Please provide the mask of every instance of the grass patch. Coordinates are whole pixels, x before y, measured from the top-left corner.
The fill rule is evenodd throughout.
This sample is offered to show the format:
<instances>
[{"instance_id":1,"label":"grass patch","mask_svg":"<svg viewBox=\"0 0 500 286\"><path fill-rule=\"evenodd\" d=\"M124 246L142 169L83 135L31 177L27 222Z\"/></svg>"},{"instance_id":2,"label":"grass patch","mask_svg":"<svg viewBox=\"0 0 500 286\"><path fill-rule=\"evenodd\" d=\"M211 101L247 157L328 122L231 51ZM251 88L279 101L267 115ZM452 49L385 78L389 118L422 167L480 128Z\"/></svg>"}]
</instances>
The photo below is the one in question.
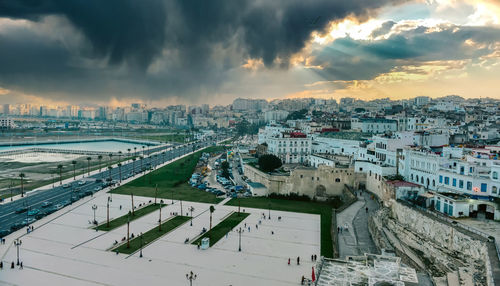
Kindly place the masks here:
<instances>
[{"instance_id":1,"label":"grass patch","mask_svg":"<svg viewBox=\"0 0 500 286\"><path fill-rule=\"evenodd\" d=\"M315 214L319 214L321 218L321 255L329 258L333 258L333 247L331 234L332 218L332 209L340 206L333 205L328 203L308 201L299 201L271 198L257 197L255 198L233 199L226 203L225 205L238 206L238 200L240 200L241 207L246 207L263 209L267 210L268 209L304 213Z\"/></svg>"},{"instance_id":2,"label":"grass patch","mask_svg":"<svg viewBox=\"0 0 500 286\"><path fill-rule=\"evenodd\" d=\"M152 212L159 210L159 204L152 204L134 211L134 215L128 214L122 216L109 221L109 228L106 223L106 222L96 227L93 229L97 228L98 230L109 231L119 227L126 224L130 217L130 221L136 220L137 219ZM162 207L166 205L161 203Z\"/></svg>"},{"instance_id":3,"label":"grass patch","mask_svg":"<svg viewBox=\"0 0 500 286\"><path fill-rule=\"evenodd\" d=\"M123 194L128 195L132 194L142 196L151 197L155 197L155 188L158 184L158 190L157 197L167 199L191 201L210 203L219 203L222 199L217 199L214 194L202 191L198 189L191 187L187 182L194 171L200 157L203 152L218 152L224 150L222 146L212 146L180 159L139 178L132 181L113 190L112 193Z\"/></svg>"},{"instance_id":4,"label":"grass patch","mask_svg":"<svg viewBox=\"0 0 500 286\"><path fill-rule=\"evenodd\" d=\"M248 216L251 214L247 213L239 212L241 213L234 212L229 216L221 222L194 241L192 244L196 245L201 242L202 238L209 237L210 239L210 248L214 245L224 236Z\"/></svg>"},{"instance_id":5,"label":"grass patch","mask_svg":"<svg viewBox=\"0 0 500 286\"><path fill-rule=\"evenodd\" d=\"M143 234L142 241L142 246L144 247L158 238L168 233L174 229L190 220L191 218L187 216L176 216L161 224L161 232L157 226ZM141 248L141 239L139 234L134 239L130 240L130 247L127 248L127 243L124 243L111 251L116 251L120 253L129 254L133 253Z\"/></svg>"}]
</instances>

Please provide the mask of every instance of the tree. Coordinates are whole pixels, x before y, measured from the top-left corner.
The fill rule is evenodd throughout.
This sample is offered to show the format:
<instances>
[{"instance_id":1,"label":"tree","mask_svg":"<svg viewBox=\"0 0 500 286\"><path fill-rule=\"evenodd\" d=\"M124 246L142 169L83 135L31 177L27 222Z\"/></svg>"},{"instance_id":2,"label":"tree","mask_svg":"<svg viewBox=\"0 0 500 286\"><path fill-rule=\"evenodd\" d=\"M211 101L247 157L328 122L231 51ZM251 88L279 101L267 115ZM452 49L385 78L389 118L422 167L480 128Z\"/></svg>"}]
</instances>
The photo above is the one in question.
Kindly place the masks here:
<instances>
[{"instance_id":1,"label":"tree","mask_svg":"<svg viewBox=\"0 0 500 286\"><path fill-rule=\"evenodd\" d=\"M76 169L76 167L77 161L72 161L73 169L74 181L76 178L76 173L75 175Z\"/></svg>"},{"instance_id":2,"label":"tree","mask_svg":"<svg viewBox=\"0 0 500 286\"><path fill-rule=\"evenodd\" d=\"M265 154L267 155L263 155L259 158L258 162L260 169L266 172L271 172L278 168L282 166L282 162L281 161L277 156L270 154Z\"/></svg>"},{"instance_id":3,"label":"tree","mask_svg":"<svg viewBox=\"0 0 500 286\"><path fill-rule=\"evenodd\" d=\"M101 163L103 156L102 155L98 155L99 165L99 172L101 172Z\"/></svg>"},{"instance_id":4,"label":"tree","mask_svg":"<svg viewBox=\"0 0 500 286\"><path fill-rule=\"evenodd\" d=\"M57 166L57 169L59 170L60 182L60 186L62 183L62 174L63 164L62 166L61 164Z\"/></svg>"},{"instance_id":5,"label":"tree","mask_svg":"<svg viewBox=\"0 0 500 286\"><path fill-rule=\"evenodd\" d=\"M90 176L90 162L92 158L90 157L88 157L86 158L88 162L88 166L87 170L88 172L88 176Z\"/></svg>"},{"instance_id":6,"label":"tree","mask_svg":"<svg viewBox=\"0 0 500 286\"><path fill-rule=\"evenodd\" d=\"M122 180L121 170L122 164L120 163L118 163L119 171L119 175L120 183Z\"/></svg>"},{"instance_id":7,"label":"tree","mask_svg":"<svg viewBox=\"0 0 500 286\"><path fill-rule=\"evenodd\" d=\"M210 231L212 227L212 214L215 210L214 206L211 205L209 209L210 211Z\"/></svg>"},{"instance_id":8,"label":"tree","mask_svg":"<svg viewBox=\"0 0 500 286\"><path fill-rule=\"evenodd\" d=\"M112 166L108 166L109 174L109 180L110 182L112 180L111 173L112 168L113 170Z\"/></svg>"},{"instance_id":9,"label":"tree","mask_svg":"<svg viewBox=\"0 0 500 286\"><path fill-rule=\"evenodd\" d=\"M229 171L230 165L227 161L223 161L221 164L222 174L223 177L227 178L231 177L228 175L230 174Z\"/></svg>"},{"instance_id":10,"label":"tree","mask_svg":"<svg viewBox=\"0 0 500 286\"><path fill-rule=\"evenodd\" d=\"M19 176L21 180L21 197L25 196L24 195L24 183L23 178L24 180L25 175L24 173L20 173Z\"/></svg>"},{"instance_id":11,"label":"tree","mask_svg":"<svg viewBox=\"0 0 500 286\"><path fill-rule=\"evenodd\" d=\"M134 157L132 158L133 166L133 173L135 176L135 164L136 158Z\"/></svg>"},{"instance_id":12,"label":"tree","mask_svg":"<svg viewBox=\"0 0 500 286\"><path fill-rule=\"evenodd\" d=\"M306 115L308 111L306 109L302 109L302 110L295 111L291 113L287 116L286 120L294 120L305 119Z\"/></svg>"}]
</instances>

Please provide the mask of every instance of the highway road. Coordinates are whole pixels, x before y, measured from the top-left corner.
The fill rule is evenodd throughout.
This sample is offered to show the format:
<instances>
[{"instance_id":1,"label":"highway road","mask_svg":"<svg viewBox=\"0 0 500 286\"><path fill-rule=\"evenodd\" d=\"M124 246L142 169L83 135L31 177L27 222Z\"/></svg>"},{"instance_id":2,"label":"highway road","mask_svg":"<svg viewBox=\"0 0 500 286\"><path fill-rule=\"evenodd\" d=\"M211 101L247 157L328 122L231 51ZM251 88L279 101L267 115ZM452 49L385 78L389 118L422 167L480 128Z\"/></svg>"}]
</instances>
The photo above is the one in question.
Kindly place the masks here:
<instances>
[{"instance_id":1,"label":"highway road","mask_svg":"<svg viewBox=\"0 0 500 286\"><path fill-rule=\"evenodd\" d=\"M30 210L37 209L42 212L54 207L56 204L68 205L83 197L86 191L88 196L91 192L95 192L97 187L102 187L110 176L108 168L103 168L102 172L90 176L84 179L85 184L79 186L79 180L73 181L66 187L62 186L57 182L54 188L31 192L23 198L14 201L0 206L0 236L6 235L6 232L14 231L16 227L21 228L27 226L26 222L22 222L29 217L36 218L33 216L28 216L28 211L17 213L16 210L25 207ZM142 164L145 170L159 165L165 162L183 155L197 149L212 145L214 141L200 141L190 144L161 146L149 149L144 151L144 158ZM134 173L132 159L126 162L122 162L121 173L122 179ZM119 182L120 178L120 168L114 167L111 171L111 179ZM141 173L141 159L135 161L135 173ZM47 201L53 204L49 207L43 208L42 203Z\"/></svg>"}]
</instances>

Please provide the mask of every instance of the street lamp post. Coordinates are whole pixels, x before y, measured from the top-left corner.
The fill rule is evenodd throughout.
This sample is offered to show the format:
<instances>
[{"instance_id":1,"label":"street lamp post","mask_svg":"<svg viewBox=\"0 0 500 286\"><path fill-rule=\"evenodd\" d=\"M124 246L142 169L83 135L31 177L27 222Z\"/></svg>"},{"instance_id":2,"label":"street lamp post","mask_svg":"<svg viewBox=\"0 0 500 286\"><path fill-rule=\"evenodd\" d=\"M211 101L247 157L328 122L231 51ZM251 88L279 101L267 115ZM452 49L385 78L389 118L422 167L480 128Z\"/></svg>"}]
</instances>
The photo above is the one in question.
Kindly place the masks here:
<instances>
[{"instance_id":1,"label":"street lamp post","mask_svg":"<svg viewBox=\"0 0 500 286\"><path fill-rule=\"evenodd\" d=\"M194 274L191 270L189 274L186 274L186 279L189 281L190 285L191 286L192 286L193 281L196 280L197 276L198 275Z\"/></svg>"},{"instance_id":2,"label":"street lamp post","mask_svg":"<svg viewBox=\"0 0 500 286\"><path fill-rule=\"evenodd\" d=\"M241 235L242 231L241 226L238 231L237 231L239 235L239 247L238 251L241 251Z\"/></svg>"},{"instance_id":3,"label":"street lamp post","mask_svg":"<svg viewBox=\"0 0 500 286\"><path fill-rule=\"evenodd\" d=\"M110 197L108 197L107 204L107 228L109 228L109 209Z\"/></svg>"},{"instance_id":4,"label":"street lamp post","mask_svg":"<svg viewBox=\"0 0 500 286\"><path fill-rule=\"evenodd\" d=\"M194 207L191 206L189 209L191 213L191 221L190 226L194 225L192 224L193 220L193 215Z\"/></svg>"},{"instance_id":5,"label":"street lamp post","mask_svg":"<svg viewBox=\"0 0 500 286\"><path fill-rule=\"evenodd\" d=\"M94 218L93 222L95 223L96 221L96 215L97 205L94 204L92 207Z\"/></svg>"},{"instance_id":6,"label":"street lamp post","mask_svg":"<svg viewBox=\"0 0 500 286\"><path fill-rule=\"evenodd\" d=\"M143 257L142 251L143 243L143 236L141 231L140 236L140 253L139 257L143 258L141 257Z\"/></svg>"},{"instance_id":7,"label":"street lamp post","mask_svg":"<svg viewBox=\"0 0 500 286\"><path fill-rule=\"evenodd\" d=\"M270 212L271 206L270 202L268 206L269 207L268 212L269 210L268 215L268 219L271 219Z\"/></svg>"},{"instance_id":8,"label":"street lamp post","mask_svg":"<svg viewBox=\"0 0 500 286\"><path fill-rule=\"evenodd\" d=\"M17 248L17 265L20 265L19 252L19 247L21 246L22 242L20 239L16 239L14 242L14 244Z\"/></svg>"}]
</instances>

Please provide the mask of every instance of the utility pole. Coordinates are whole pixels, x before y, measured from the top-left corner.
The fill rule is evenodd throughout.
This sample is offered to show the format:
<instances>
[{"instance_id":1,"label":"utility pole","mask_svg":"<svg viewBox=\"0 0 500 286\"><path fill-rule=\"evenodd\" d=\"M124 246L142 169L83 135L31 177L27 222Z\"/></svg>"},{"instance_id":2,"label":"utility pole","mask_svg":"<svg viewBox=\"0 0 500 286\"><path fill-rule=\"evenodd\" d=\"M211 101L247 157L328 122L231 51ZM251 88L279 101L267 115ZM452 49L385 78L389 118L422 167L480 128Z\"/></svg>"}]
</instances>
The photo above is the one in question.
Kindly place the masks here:
<instances>
[{"instance_id":1,"label":"utility pole","mask_svg":"<svg viewBox=\"0 0 500 286\"><path fill-rule=\"evenodd\" d=\"M129 237L130 239L129 235L130 221L128 216L127 225L127 248L130 248L130 241Z\"/></svg>"},{"instance_id":2,"label":"utility pole","mask_svg":"<svg viewBox=\"0 0 500 286\"><path fill-rule=\"evenodd\" d=\"M155 195L154 204L158 203L157 202L157 190L158 184L156 184L155 189Z\"/></svg>"},{"instance_id":3,"label":"utility pole","mask_svg":"<svg viewBox=\"0 0 500 286\"><path fill-rule=\"evenodd\" d=\"M133 193L131 193L131 198L132 210L132 214L134 217L135 213L134 210L134 206Z\"/></svg>"},{"instance_id":4,"label":"utility pole","mask_svg":"<svg viewBox=\"0 0 500 286\"><path fill-rule=\"evenodd\" d=\"M161 203L159 206L159 230L161 233Z\"/></svg>"},{"instance_id":5,"label":"utility pole","mask_svg":"<svg viewBox=\"0 0 500 286\"><path fill-rule=\"evenodd\" d=\"M109 228L109 207L110 197L108 197L107 204L107 228Z\"/></svg>"}]
</instances>

